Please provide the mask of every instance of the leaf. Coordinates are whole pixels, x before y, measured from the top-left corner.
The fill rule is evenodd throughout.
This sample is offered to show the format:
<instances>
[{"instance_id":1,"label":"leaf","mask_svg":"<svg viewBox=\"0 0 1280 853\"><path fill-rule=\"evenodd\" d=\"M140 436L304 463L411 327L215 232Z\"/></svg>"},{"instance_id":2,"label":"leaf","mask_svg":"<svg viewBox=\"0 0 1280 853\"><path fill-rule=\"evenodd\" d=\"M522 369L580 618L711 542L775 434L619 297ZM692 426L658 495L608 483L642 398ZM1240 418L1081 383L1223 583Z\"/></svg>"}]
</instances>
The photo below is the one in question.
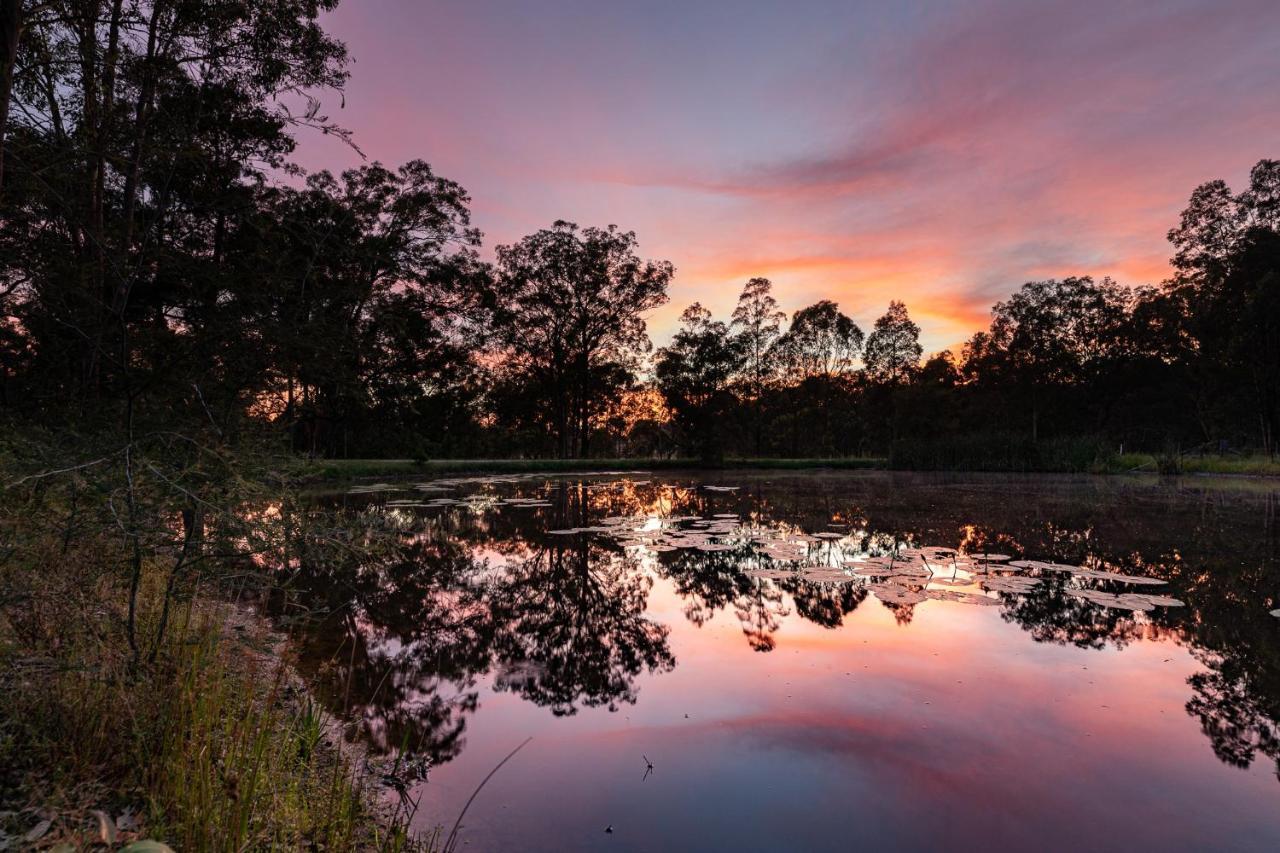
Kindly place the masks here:
<instances>
[{"instance_id":1,"label":"leaf","mask_svg":"<svg viewBox=\"0 0 1280 853\"><path fill-rule=\"evenodd\" d=\"M52 822L47 819L43 819L24 835L24 840L28 842L33 842L44 836L52 826Z\"/></svg>"},{"instance_id":2,"label":"leaf","mask_svg":"<svg viewBox=\"0 0 1280 853\"><path fill-rule=\"evenodd\" d=\"M98 830L100 839L104 844L113 845L116 841L116 827L112 820L104 811L98 810L92 810L91 813L96 819L98 823Z\"/></svg>"},{"instance_id":3,"label":"leaf","mask_svg":"<svg viewBox=\"0 0 1280 853\"><path fill-rule=\"evenodd\" d=\"M173 849L162 842L147 839L136 841L128 845L121 849L120 853L174 853Z\"/></svg>"},{"instance_id":4,"label":"leaf","mask_svg":"<svg viewBox=\"0 0 1280 853\"><path fill-rule=\"evenodd\" d=\"M137 831L139 828L139 824L134 813L132 807L126 809L116 818L116 826L119 830L128 832Z\"/></svg>"}]
</instances>

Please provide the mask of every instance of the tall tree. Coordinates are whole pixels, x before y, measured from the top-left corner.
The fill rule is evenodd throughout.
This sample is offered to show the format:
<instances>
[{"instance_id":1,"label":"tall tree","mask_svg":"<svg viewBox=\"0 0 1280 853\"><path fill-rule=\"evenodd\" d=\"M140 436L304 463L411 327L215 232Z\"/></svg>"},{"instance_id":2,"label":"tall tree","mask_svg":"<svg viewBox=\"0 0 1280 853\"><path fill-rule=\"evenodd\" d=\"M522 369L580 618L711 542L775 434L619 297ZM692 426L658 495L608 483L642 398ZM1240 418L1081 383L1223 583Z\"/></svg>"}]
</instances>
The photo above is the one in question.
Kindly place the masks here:
<instances>
[{"instance_id":1,"label":"tall tree","mask_svg":"<svg viewBox=\"0 0 1280 853\"><path fill-rule=\"evenodd\" d=\"M886 313L875 321L874 328L866 340L864 360L868 377L874 382L885 384L902 384L908 382L919 368L919 361L923 351L919 341L920 327L909 318L905 305L900 301L891 301Z\"/></svg>"},{"instance_id":2,"label":"tall tree","mask_svg":"<svg viewBox=\"0 0 1280 853\"><path fill-rule=\"evenodd\" d=\"M711 314L697 302L681 313L681 329L674 335L671 344L659 351L655 365L655 376L658 387L672 412L685 444L704 460L717 460L724 456L724 426L737 401L732 389L736 375L743 364L746 348L742 338L730 335L725 323L712 320Z\"/></svg>"},{"instance_id":3,"label":"tall tree","mask_svg":"<svg viewBox=\"0 0 1280 853\"><path fill-rule=\"evenodd\" d=\"M738 331L746 361L744 375L748 398L751 402L754 445L757 457L762 453L762 429L761 402L766 386L774 371L775 343L781 335L781 323L786 320L786 314L778 309L778 304L772 295L772 284L769 279L756 277L749 280L743 288L732 316L732 327Z\"/></svg>"},{"instance_id":4,"label":"tall tree","mask_svg":"<svg viewBox=\"0 0 1280 853\"><path fill-rule=\"evenodd\" d=\"M1166 285L1166 293L1178 304L1183 332L1193 344L1182 351L1200 388L1200 398L1230 401L1216 419L1225 427L1231 409L1240 403L1253 409L1254 429L1265 452L1275 455L1280 418L1276 410L1275 338L1274 301L1275 252L1280 228L1280 161L1263 159L1251 171L1249 188L1236 196L1222 180L1201 184L1193 193L1177 227L1168 233L1175 250L1175 275Z\"/></svg>"},{"instance_id":5,"label":"tall tree","mask_svg":"<svg viewBox=\"0 0 1280 853\"><path fill-rule=\"evenodd\" d=\"M830 300L823 300L794 313L788 330L775 342L776 357L790 386L779 401L781 420L789 425L791 452L798 455L802 430L807 437L812 453L831 455L848 446L848 442L836 435L846 435L854 424L851 375L854 363L861 350L864 337L857 325Z\"/></svg>"},{"instance_id":6,"label":"tall tree","mask_svg":"<svg viewBox=\"0 0 1280 853\"><path fill-rule=\"evenodd\" d=\"M1088 276L1025 283L1018 293L994 306L990 331L976 334L965 347L964 359L967 372L991 385L1004 387L1014 416L1020 408L1028 418L1032 442L1038 440L1044 406L1059 398L1066 388L1081 386L1108 358L1126 317L1126 307L1131 298L1129 292L1108 278L1097 284Z\"/></svg>"},{"instance_id":7,"label":"tall tree","mask_svg":"<svg viewBox=\"0 0 1280 853\"><path fill-rule=\"evenodd\" d=\"M591 422L636 373L639 358L651 348L642 314L667 302L667 288L675 270L668 261L644 261L638 256L635 232L618 231L617 227L580 229L573 223L558 220L551 228L538 231L515 244L497 247L498 274L493 296L495 325L505 357L504 370L534 384L549 400L549 425L561 458L588 454Z\"/></svg>"},{"instance_id":8,"label":"tall tree","mask_svg":"<svg viewBox=\"0 0 1280 853\"><path fill-rule=\"evenodd\" d=\"M18 48L24 26L26 10L26 0L0 0L0 192L3 192L3 179L6 130L13 83L13 74L16 61Z\"/></svg>"},{"instance_id":9,"label":"tall tree","mask_svg":"<svg viewBox=\"0 0 1280 853\"><path fill-rule=\"evenodd\" d=\"M837 304L829 300L823 300L794 313L788 331L779 338L775 346L780 360L795 379L823 378L829 379L848 373L862 349L864 335L854 321L840 311Z\"/></svg>"},{"instance_id":10,"label":"tall tree","mask_svg":"<svg viewBox=\"0 0 1280 853\"><path fill-rule=\"evenodd\" d=\"M18 309L51 381L44 386L65 397L99 395L105 390L136 398L149 380L134 368L163 360L137 351L149 338L162 342L174 329L161 319L171 293L219 273L230 228L264 181L266 168L282 168L293 144L289 128L307 123L340 133L313 105L299 114L286 106L318 89L340 88L346 79L344 46L325 33L317 21L337 0L277 0L268 4L225 0L52 0L28 11L18 49L5 142L5 216L0 241L6 249L2 278L17 289Z\"/></svg>"},{"instance_id":11,"label":"tall tree","mask_svg":"<svg viewBox=\"0 0 1280 853\"><path fill-rule=\"evenodd\" d=\"M203 301L197 329L208 328L219 313L239 308L248 328L260 330L271 357L263 372L272 380L262 389L285 398L284 423L297 428L295 437L308 452L341 453L344 440L363 414L378 411L379 428L385 431L428 398L437 410L469 375L471 346L484 272L475 255L481 234L470 226L468 195L457 183L435 175L427 163L414 160L393 171L377 163L346 171L338 180L325 171L309 177L302 191L282 190L273 206L271 220L246 248L260 266L259 279L270 276L269 288L241 287ZM220 362L234 363L229 353Z\"/></svg>"}]
</instances>

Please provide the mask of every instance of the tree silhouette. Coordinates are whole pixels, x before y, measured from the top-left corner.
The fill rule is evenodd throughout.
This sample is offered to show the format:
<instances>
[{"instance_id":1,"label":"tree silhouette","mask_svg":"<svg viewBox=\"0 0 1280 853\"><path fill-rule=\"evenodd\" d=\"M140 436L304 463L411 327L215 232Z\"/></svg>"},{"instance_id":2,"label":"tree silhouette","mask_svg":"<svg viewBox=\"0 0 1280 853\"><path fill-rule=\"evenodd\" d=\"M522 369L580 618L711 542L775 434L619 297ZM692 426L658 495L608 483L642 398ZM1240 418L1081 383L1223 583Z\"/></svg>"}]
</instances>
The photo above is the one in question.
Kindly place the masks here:
<instances>
[{"instance_id":1,"label":"tree silhouette","mask_svg":"<svg viewBox=\"0 0 1280 853\"><path fill-rule=\"evenodd\" d=\"M723 458L725 421L738 401L732 390L736 376L743 362L743 349L741 341L730 336L725 324L711 320L711 314L696 302L681 315L682 326L669 346L659 351L654 368L655 379L687 447L705 461Z\"/></svg>"},{"instance_id":2,"label":"tree silhouette","mask_svg":"<svg viewBox=\"0 0 1280 853\"><path fill-rule=\"evenodd\" d=\"M495 325L508 358L505 368L519 380L532 382L549 403L551 427L559 457L587 455L591 421L634 374L639 356L651 348L642 314L668 301L666 291L675 270L669 262L642 261L636 253L637 240L634 232L621 232L615 227L578 229L578 225L558 220L552 227L528 236L517 243L497 248L499 274L494 286Z\"/></svg>"},{"instance_id":3,"label":"tree silhouette","mask_svg":"<svg viewBox=\"0 0 1280 853\"><path fill-rule=\"evenodd\" d=\"M786 314L778 309L778 305L771 292L773 284L766 278L752 278L745 285L732 315L731 327L737 330L745 356L743 379L746 391L744 398L751 401L754 451L758 457L763 451L761 405L767 384L772 378L775 370L776 353L774 346L781 334L781 323L786 320Z\"/></svg>"},{"instance_id":4,"label":"tree silhouette","mask_svg":"<svg viewBox=\"0 0 1280 853\"><path fill-rule=\"evenodd\" d=\"M892 301L885 314L875 321L874 328L866 340L864 355L867 375L874 382L888 384L902 384L911 380L919 366L919 360L923 351L919 341L920 327L910 320L905 305L899 301Z\"/></svg>"}]
</instances>

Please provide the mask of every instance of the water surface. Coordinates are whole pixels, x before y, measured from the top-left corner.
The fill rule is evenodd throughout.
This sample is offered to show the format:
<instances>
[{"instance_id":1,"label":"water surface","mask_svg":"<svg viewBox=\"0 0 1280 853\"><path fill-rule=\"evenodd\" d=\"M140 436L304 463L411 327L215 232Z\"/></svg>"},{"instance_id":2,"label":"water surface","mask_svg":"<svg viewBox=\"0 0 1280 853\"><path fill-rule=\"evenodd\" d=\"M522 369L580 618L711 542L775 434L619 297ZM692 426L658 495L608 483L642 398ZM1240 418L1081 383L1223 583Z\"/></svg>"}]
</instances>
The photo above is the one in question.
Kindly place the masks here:
<instances>
[{"instance_id":1,"label":"water surface","mask_svg":"<svg viewBox=\"0 0 1280 853\"><path fill-rule=\"evenodd\" d=\"M351 558L302 568L296 599L314 612L302 635L303 667L328 703L373 751L418 756L406 772L421 827L451 825L484 777L518 745L532 738L479 792L459 829L460 848L523 851L1110 849L1280 850L1280 620L1268 612L1280 605L1279 492L1269 484L1156 479L734 472L721 474L615 473L577 477L483 477L369 487L318 501L359 544L361 529L396 529L399 544L352 550Z\"/></svg>"}]
</instances>

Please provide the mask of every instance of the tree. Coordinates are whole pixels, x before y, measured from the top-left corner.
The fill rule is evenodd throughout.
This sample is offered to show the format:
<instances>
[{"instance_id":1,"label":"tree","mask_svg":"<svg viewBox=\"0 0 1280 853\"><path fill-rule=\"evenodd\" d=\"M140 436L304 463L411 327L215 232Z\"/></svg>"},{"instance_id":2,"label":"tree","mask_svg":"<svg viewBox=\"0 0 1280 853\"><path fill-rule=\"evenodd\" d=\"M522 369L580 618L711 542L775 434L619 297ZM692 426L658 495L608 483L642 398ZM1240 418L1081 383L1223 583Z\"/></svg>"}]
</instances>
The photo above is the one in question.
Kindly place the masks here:
<instances>
[{"instance_id":1,"label":"tree","mask_svg":"<svg viewBox=\"0 0 1280 853\"><path fill-rule=\"evenodd\" d=\"M828 379L845 374L850 370L862 347L864 335L852 319L840 312L836 303L826 299L794 313L789 330L776 342L779 359L787 368L793 378L804 379L819 377Z\"/></svg>"},{"instance_id":2,"label":"tree","mask_svg":"<svg viewBox=\"0 0 1280 853\"><path fill-rule=\"evenodd\" d=\"M789 329L775 342L776 358L783 369L790 386L779 401L780 421L789 425L791 452L798 455L802 428L810 440L811 452L827 455L848 450L848 441L836 435L846 436L855 425L853 389L849 380L854 362L862 348L863 334L852 319L840 312L835 302L824 300L794 313Z\"/></svg>"},{"instance_id":3,"label":"tree","mask_svg":"<svg viewBox=\"0 0 1280 853\"><path fill-rule=\"evenodd\" d=\"M301 450L340 454L349 431L363 413L378 413L373 429L388 430L428 398L437 410L472 373L470 362L485 274L475 255L481 234L469 225L469 198L460 185L435 175L427 163L413 160L394 171L376 163L345 172L338 180L325 171L310 176L303 191L282 190L273 204L273 219L246 249L250 257L261 259L265 248L275 252L259 269L272 283L264 289L243 286L200 304L200 311L233 311L232 320L260 330L270 360L264 367L271 379L264 390L284 398L284 424L295 432ZM202 330L216 321L202 313L192 325Z\"/></svg>"},{"instance_id":4,"label":"tree","mask_svg":"<svg viewBox=\"0 0 1280 853\"><path fill-rule=\"evenodd\" d=\"M14 67L25 18L25 0L0 0L0 192L3 192L3 178L5 138L11 97Z\"/></svg>"},{"instance_id":5,"label":"tree","mask_svg":"<svg viewBox=\"0 0 1280 853\"><path fill-rule=\"evenodd\" d=\"M552 227L528 236L515 244L497 247L498 275L493 294L494 321L508 373L535 384L546 400L545 412L560 458L587 455L591 422L608 400L623 390L636 371L639 357L651 348L642 314L665 303L674 268L666 261L642 261L636 253L637 241L634 232L621 232L615 227L581 229L575 224L558 220Z\"/></svg>"},{"instance_id":6,"label":"tree","mask_svg":"<svg viewBox=\"0 0 1280 853\"><path fill-rule=\"evenodd\" d=\"M778 305L771 293L772 285L768 279L756 277L749 280L744 287L732 316L732 327L737 329L746 360L744 374L747 396L751 401L755 453L758 457L762 452L762 433L761 400L767 382L773 374L775 351L772 347L780 336L781 323L786 320L786 314L778 309Z\"/></svg>"},{"instance_id":7,"label":"tree","mask_svg":"<svg viewBox=\"0 0 1280 853\"><path fill-rule=\"evenodd\" d=\"M712 320L710 313L699 304L695 303L681 314L682 327L675 335L670 345L659 351L655 366L656 382L682 434L694 448L699 457L708 460L720 459L724 456L723 437L724 423L738 401L732 391L734 380L744 361L745 349L743 339L731 336L724 323Z\"/></svg>"},{"instance_id":8,"label":"tree","mask_svg":"<svg viewBox=\"0 0 1280 853\"><path fill-rule=\"evenodd\" d=\"M293 143L289 128L307 124L342 134L313 107L298 115L285 103L345 83L346 48L323 31L316 19L337 0L278 0L269 4L223 0L52 0L25 8L6 126L1 288L13 288L19 322L29 330L42 380L29 386L43 394L88 400L109 394L136 400L144 389L164 388L154 372L165 363L163 352L175 329L164 319L173 293L223 273L225 242L240 216L252 208L268 169L282 168Z\"/></svg>"},{"instance_id":9,"label":"tree","mask_svg":"<svg viewBox=\"0 0 1280 853\"><path fill-rule=\"evenodd\" d=\"M1261 160L1251 171L1249 189L1235 196L1223 181L1211 181L1195 189L1177 227L1168 234L1176 252L1172 262L1177 273L1166 285L1167 294L1178 304L1182 332L1193 342L1184 351L1203 398L1227 401L1217 419L1228 422L1236 401L1253 409L1256 431L1265 453L1275 455L1277 431L1275 353L1275 254L1280 225L1280 160Z\"/></svg>"},{"instance_id":10,"label":"tree","mask_svg":"<svg viewBox=\"0 0 1280 853\"><path fill-rule=\"evenodd\" d=\"M919 368L919 360L923 351L919 341L920 327L909 318L905 305L899 301L891 301L886 313L875 321L873 332L867 337L864 354L867 376L874 382L885 384L903 384L909 381Z\"/></svg>"},{"instance_id":11,"label":"tree","mask_svg":"<svg viewBox=\"0 0 1280 853\"><path fill-rule=\"evenodd\" d=\"M1097 284L1088 276L1025 283L1018 293L994 306L990 331L976 334L965 347L965 370L989 386L1001 386L1008 392L1010 404L1029 413L1031 441L1039 440L1041 411L1046 403L1059 399L1063 389L1084 384L1109 357L1123 327L1131 294L1107 278Z\"/></svg>"}]
</instances>

